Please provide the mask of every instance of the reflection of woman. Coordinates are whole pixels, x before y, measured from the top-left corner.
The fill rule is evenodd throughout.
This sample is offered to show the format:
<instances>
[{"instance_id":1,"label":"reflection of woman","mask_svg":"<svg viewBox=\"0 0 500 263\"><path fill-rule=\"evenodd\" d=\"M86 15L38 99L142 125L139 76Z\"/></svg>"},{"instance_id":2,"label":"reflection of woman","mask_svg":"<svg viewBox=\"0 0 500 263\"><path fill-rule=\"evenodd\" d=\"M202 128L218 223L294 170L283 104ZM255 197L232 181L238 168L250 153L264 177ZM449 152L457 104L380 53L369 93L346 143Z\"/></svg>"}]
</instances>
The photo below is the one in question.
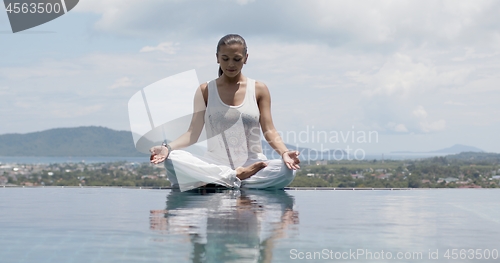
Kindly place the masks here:
<instances>
[{"instance_id":1,"label":"reflection of woman","mask_svg":"<svg viewBox=\"0 0 500 263\"><path fill-rule=\"evenodd\" d=\"M219 78L203 84L198 89L195 96L194 111L188 131L175 140L168 144L151 148L151 162L157 164L165 161L169 179L174 186L178 184L182 191L212 183L232 188L236 187L257 188L282 188L289 184L295 177L295 170L299 168L298 151L289 151L282 141L274 126L271 114L271 100L269 90L265 84L246 77L241 71L248 58L247 47L244 39L238 35L226 35L218 42L216 57L219 64ZM186 151L178 150L196 143L204 126L209 138L207 142L208 151L204 157L196 157ZM282 160L268 160L262 152L261 137L261 129L265 139L269 142L270 146L282 156Z\"/></svg>"},{"instance_id":2,"label":"reflection of woman","mask_svg":"<svg viewBox=\"0 0 500 263\"><path fill-rule=\"evenodd\" d=\"M298 223L298 213L293 211L294 199L284 191L229 190L209 193L203 192L207 190L181 192L173 190L167 197L167 206L166 210L151 211L151 228L169 234L188 234L192 245L192 262L271 262L272 252L275 240L282 237L288 225Z\"/></svg>"}]
</instances>

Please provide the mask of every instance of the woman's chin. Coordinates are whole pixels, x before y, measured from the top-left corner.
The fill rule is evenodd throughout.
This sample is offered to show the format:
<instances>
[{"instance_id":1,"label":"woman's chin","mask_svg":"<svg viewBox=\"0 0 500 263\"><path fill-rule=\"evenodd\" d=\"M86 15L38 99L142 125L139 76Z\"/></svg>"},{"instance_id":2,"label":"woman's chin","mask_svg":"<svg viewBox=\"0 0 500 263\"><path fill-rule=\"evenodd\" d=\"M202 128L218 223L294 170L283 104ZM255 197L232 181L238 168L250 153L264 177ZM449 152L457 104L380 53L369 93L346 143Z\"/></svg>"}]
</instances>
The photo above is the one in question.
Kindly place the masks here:
<instances>
[{"instance_id":1,"label":"woman's chin","mask_svg":"<svg viewBox=\"0 0 500 263\"><path fill-rule=\"evenodd\" d=\"M234 77L238 75L239 73L239 71L227 71L223 73L228 77Z\"/></svg>"}]
</instances>

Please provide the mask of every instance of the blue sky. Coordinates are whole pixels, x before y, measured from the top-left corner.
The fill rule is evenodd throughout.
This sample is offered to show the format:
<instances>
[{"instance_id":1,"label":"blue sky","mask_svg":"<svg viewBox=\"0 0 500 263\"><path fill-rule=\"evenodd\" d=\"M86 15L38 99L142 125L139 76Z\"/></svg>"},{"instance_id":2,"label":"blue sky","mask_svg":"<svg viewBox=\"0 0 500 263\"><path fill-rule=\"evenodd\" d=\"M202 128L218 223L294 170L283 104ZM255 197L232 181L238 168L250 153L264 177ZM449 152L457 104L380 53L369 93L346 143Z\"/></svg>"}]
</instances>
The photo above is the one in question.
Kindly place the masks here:
<instances>
[{"instance_id":1,"label":"blue sky","mask_svg":"<svg viewBox=\"0 0 500 263\"><path fill-rule=\"evenodd\" d=\"M403 150L426 151L462 144L473 146L492 152L500 152L500 100L500 18L500 1L295 1L226 0L204 1L173 1L81 0L79 4L66 15L40 26L20 33L12 34L6 12L0 12L0 113L1 119L0 134L33 132L52 128L97 125L119 130L130 130L126 103L138 90L156 81L195 68L200 83L215 78L218 68L215 58L216 43L224 34L237 33L247 39L249 59L243 71L245 75L266 83L271 91L273 116L277 129L283 132L307 133L311 139L313 132L325 131L328 135L377 132L379 140L368 142L319 142L310 140L300 145L315 147L364 149L368 154ZM187 87L177 95L192 98L196 87ZM284 136L291 143L295 143L290 136Z\"/></svg>"}]
</instances>

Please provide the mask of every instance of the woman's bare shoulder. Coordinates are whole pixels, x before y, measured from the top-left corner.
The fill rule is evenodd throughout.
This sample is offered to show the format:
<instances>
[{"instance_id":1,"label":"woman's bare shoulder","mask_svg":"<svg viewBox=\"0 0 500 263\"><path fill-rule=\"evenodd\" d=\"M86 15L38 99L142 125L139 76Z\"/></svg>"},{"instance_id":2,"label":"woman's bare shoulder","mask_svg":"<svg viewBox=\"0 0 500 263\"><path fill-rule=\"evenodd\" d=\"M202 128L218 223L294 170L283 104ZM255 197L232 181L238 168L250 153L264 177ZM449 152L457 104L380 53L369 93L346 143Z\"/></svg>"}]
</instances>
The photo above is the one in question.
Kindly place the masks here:
<instances>
[{"instance_id":1,"label":"woman's bare shoulder","mask_svg":"<svg viewBox=\"0 0 500 263\"><path fill-rule=\"evenodd\" d=\"M262 82L256 80L255 83L255 89L257 97L257 98L268 97L270 96L269 90L266 84Z\"/></svg>"},{"instance_id":2,"label":"woman's bare shoulder","mask_svg":"<svg viewBox=\"0 0 500 263\"><path fill-rule=\"evenodd\" d=\"M208 84L207 82L205 83L200 84L199 89L201 92L203 96L205 103L206 104L207 104L208 98Z\"/></svg>"},{"instance_id":3,"label":"woman's bare shoulder","mask_svg":"<svg viewBox=\"0 0 500 263\"><path fill-rule=\"evenodd\" d=\"M205 91L206 90L208 86L208 82L207 82L200 84L200 86L199 87L201 91Z\"/></svg>"}]
</instances>

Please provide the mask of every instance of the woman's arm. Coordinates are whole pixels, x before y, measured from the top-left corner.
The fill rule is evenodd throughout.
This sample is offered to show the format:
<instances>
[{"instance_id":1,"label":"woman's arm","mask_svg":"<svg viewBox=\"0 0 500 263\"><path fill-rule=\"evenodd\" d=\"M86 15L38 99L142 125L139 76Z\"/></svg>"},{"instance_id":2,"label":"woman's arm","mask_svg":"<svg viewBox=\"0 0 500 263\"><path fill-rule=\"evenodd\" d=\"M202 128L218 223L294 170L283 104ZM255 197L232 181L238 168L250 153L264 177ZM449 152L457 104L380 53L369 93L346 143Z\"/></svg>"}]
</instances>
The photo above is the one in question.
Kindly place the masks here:
<instances>
[{"instance_id":1,"label":"woman's arm","mask_svg":"<svg viewBox=\"0 0 500 263\"><path fill-rule=\"evenodd\" d=\"M202 131L204 124L204 118L206 107L206 98L208 94L207 83L204 83L197 89L194 100L193 105L193 110L192 119L189 127L187 131L177 139L173 141L169 144L172 148L172 150L185 148L197 142Z\"/></svg>"},{"instance_id":2,"label":"woman's arm","mask_svg":"<svg viewBox=\"0 0 500 263\"><path fill-rule=\"evenodd\" d=\"M260 123L264 136L266 140L274 150L281 155L285 163L289 169L296 169L300 168L298 164L300 162L298 158L299 152L297 151L292 151L288 150L281 137L277 131L273 123L271 112L271 99L268 87L264 83L256 82L256 92L257 102L259 107L260 113Z\"/></svg>"},{"instance_id":3,"label":"woman's arm","mask_svg":"<svg viewBox=\"0 0 500 263\"><path fill-rule=\"evenodd\" d=\"M202 131L204 124L204 116L206 107L206 103L208 95L207 84L203 83L197 90L195 96L193 105L194 105L192 117L190 125L187 131L169 144L172 150L185 148L197 142ZM169 154L169 150L164 146L155 146L150 149L151 155L151 163L158 164L162 162L167 158Z\"/></svg>"}]
</instances>

